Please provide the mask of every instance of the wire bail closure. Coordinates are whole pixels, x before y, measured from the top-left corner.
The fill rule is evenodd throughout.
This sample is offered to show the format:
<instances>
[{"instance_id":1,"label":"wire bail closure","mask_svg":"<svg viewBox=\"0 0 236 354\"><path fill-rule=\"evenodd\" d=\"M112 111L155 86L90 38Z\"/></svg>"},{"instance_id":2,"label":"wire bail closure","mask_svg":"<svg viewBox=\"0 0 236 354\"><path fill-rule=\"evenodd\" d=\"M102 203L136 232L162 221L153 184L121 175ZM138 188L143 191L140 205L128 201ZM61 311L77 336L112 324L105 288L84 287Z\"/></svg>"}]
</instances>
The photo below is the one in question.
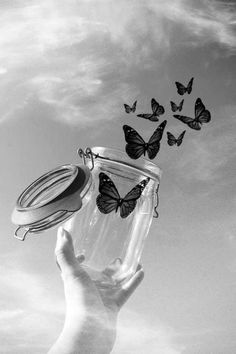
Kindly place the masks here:
<instances>
[{"instance_id":1,"label":"wire bail closure","mask_svg":"<svg viewBox=\"0 0 236 354\"><path fill-rule=\"evenodd\" d=\"M92 171L94 167L94 155L90 147L88 147L84 150L81 148L78 149L77 152L81 159L82 157L83 161L83 162L86 167L87 165L87 159L89 159L91 161L92 165L92 167L89 167L90 171Z\"/></svg>"},{"instance_id":2,"label":"wire bail closure","mask_svg":"<svg viewBox=\"0 0 236 354\"><path fill-rule=\"evenodd\" d=\"M154 208L154 213L153 217L156 218L158 218L159 217L159 213L157 212L157 208L159 204L159 198L158 194L159 188L160 185L158 183L158 187L157 187L155 192L156 194L156 204Z\"/></svg>"},{"instance_id":3,"label":"wire bail closure","mask_svg":"<svg viewBox=\"0 0 236 354\"><path fill-rule=\"evenodd\" d=\"M20 226L15 230L14 237L21 241L24 241L26 237L26 236L30 231L30 229L29 228L25 228ZM24 230L21 236L19 233L19 231L21 231Z\"/></svg>"}]
</instances>

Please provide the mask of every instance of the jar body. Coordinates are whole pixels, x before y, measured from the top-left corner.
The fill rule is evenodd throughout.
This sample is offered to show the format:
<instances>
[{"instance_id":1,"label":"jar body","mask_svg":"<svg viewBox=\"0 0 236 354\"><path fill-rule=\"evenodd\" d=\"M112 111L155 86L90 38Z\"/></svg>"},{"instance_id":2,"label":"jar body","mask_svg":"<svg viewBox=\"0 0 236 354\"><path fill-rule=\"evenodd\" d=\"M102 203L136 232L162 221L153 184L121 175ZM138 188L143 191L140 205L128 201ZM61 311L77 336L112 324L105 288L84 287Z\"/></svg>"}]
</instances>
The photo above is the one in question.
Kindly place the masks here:
<instances>
[{"instance_id":1,"label":"jar body","mask_svg":"<svg viewBox=\"0 0 236 354\"><path fill-rule=\"evenodd\" d=\"M141 167L137 166L129 161L123 152L117 152L114 150L103 148L93 148L92 150L95 155L91 186L83 199L83 206L73 217L65 222L63 227L70 232L73 238L76 255L83 254L85 259L82 265L92 278L93 280L98 281L104 286L109 285L117 286L122 284L128 280L135 272L139 262L143 248L145 240L152 222L156 196L155 192L159 183L160 171L156 165L156 173L149 173L148 165L153 164L146 160L142 159ZM123 198L137 185L143 180L148 178L148 182L137 201L134 210L125 218L121 218L120 207L106 214L100 211L97 205L97 198L100 193L99 188L100 181L99 176L101 172L106 174L113 182L121 198Z\"/></svg>"}]
</instances>

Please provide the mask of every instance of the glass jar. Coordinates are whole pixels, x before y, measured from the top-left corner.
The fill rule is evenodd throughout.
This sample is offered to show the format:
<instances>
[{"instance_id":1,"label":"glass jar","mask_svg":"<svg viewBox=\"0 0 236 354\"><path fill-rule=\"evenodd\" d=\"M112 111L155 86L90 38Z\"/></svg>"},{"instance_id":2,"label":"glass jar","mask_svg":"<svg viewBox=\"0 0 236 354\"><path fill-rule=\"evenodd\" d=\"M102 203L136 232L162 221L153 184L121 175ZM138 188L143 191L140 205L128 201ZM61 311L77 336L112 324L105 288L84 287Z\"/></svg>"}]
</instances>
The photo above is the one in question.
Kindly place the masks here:
<instances>
[{"instance_id":1,"label":"glass jar","mask_svg":"<svg viewBox=\"0 0 236 354\"><path fill-rule=\"evenodd\" d=\"M24 191L18 199L17 215L13 216L13 221L19 225L15 236L22 227L27 230L24 235L29 232L39 232L56 225L62 225L72 236L77 256L83 254L85 259L82 265L89 274L93 280L100 282L103 286L119 286L127 281L134 274L139 263L145 240L152 222L154 212L158 202L157 192L159 186L161 171L155 164L146 159L142 158L135 162L127 157L126 153L121 151L102 147L95 147L84 152L81 148L78 153L83 159L84 165L78 165L84 175L79 177L75 174L76 166L66 165L52 171L38 179ZM24 218L24 224L19 222L19 210L26 214L35 208L38 214L32 218L32 214ZM61 187L66 184L66 191ZM39 205L42 212L37 210ZM62 189L64 193L59 193Z\"/></svg>"},{"instance_id":2,"label":"glass jar","mask_svg":"<svg viewBox=\"0 0 236 354\"><path fill-rule=\"evenodd\" d=\"M153 212L156 201L156 192L160 179L160 169L153 163L143 158L134 164L127 156L124 152L108 148L96 147L92 149L93 154L92 159L85 160L92 172L92 184L83 200L83 206L79 213L75 214L73 218L64 223L63 227L72 234L74 241L74 245L77 253L85 255L85 260L84 265L92 278L101 281L105 283L111 280L115 284L119 284L127 280L134 274L140 259L145 240L147 236L153 217ZM99 194L99 190L100 180L99 175L104 172L114 184L121 198L123 198L137 185L142 181L148 179L148 182L141 194L133 211L125 218L121 217L119 208L106 214L100 211L97 205L97 198ZM111 265L118 261L118 265L117 270L110 279L106 277L107 272L105 270Z\"/></svg>"}]
</instances>

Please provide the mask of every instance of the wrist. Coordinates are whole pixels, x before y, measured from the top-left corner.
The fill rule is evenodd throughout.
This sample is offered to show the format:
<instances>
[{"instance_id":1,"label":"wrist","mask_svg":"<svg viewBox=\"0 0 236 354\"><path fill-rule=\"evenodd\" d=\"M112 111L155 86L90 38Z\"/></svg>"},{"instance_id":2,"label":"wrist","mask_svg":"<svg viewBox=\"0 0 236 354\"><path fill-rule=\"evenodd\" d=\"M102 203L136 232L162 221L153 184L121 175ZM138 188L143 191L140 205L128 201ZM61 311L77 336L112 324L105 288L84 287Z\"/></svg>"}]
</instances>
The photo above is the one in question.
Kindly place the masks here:
<instances>
[{"instance_id":1,"label":"wrist","mask_svg":"<svg viewBox=\"0 0 236 354\"><path fill-rule=\"evenodd\" d=\"M79 321L79 323L75 323L73 318L73 321L66 319L64 327L62 332L55 346L55 351L50 352L49 354L110 354L114 344L114 340L111 340L110 330L107 325L103 324L99 326L98 321L90 316L83 319L83 321Z\"/></svg>"}]
</instances>

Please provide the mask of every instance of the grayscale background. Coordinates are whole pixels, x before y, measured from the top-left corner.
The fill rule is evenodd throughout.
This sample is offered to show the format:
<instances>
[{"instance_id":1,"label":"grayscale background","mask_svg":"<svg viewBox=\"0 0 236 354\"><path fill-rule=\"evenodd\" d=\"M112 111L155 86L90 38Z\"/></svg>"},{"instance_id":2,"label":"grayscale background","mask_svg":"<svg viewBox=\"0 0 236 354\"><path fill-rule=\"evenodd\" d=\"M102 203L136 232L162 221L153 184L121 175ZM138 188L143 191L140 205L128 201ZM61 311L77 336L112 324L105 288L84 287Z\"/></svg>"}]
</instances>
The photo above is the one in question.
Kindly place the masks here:
<instances>
[{"instance_id":1,"label":"grayscale background","mask_svg":"<svg viewBox=\"0 0 236 354\"><path fill-rule=\"evenodd\" d=\"M59 272L55 264L54 253L56 231L49 231L39 236L31 236L23 243L13 238L14 230L10 217L17 196L30 183L42 174L59 165L67 163L81 163L76 154L77 147L102 146L124 149L125 143L122 124L132 125L147 142L158 124L125 113L123 105L138 101L136 113L150 113L150 102L153 97L167 109L161 120L168 119L168 130L177 136L186 128L186 133L181 147L169 147L164 133L160 151L154 161L163 171L160 190L159 220L153 220L142 258L145 275L143 282L122 310L119 319L117 341L113 354L236 354L236 218L236 181L235 177L236 147L235 53L236 47L236 6L234 1L196 0L116 1L2 0L0 6L0 215L1 225L0 248L0 353L25 354L44 354L57 337L63 325L64 307L63 290ZM194 131L171 116L170 100L179 103L183 97L185 101L182 113L193 117L195 100L199 96L212 115L211 123L203 124L201 131ZM178 81L186 85L191 77L195 78L191 95L178 96L174 82Z\"/></svg>"}]
</instances>

